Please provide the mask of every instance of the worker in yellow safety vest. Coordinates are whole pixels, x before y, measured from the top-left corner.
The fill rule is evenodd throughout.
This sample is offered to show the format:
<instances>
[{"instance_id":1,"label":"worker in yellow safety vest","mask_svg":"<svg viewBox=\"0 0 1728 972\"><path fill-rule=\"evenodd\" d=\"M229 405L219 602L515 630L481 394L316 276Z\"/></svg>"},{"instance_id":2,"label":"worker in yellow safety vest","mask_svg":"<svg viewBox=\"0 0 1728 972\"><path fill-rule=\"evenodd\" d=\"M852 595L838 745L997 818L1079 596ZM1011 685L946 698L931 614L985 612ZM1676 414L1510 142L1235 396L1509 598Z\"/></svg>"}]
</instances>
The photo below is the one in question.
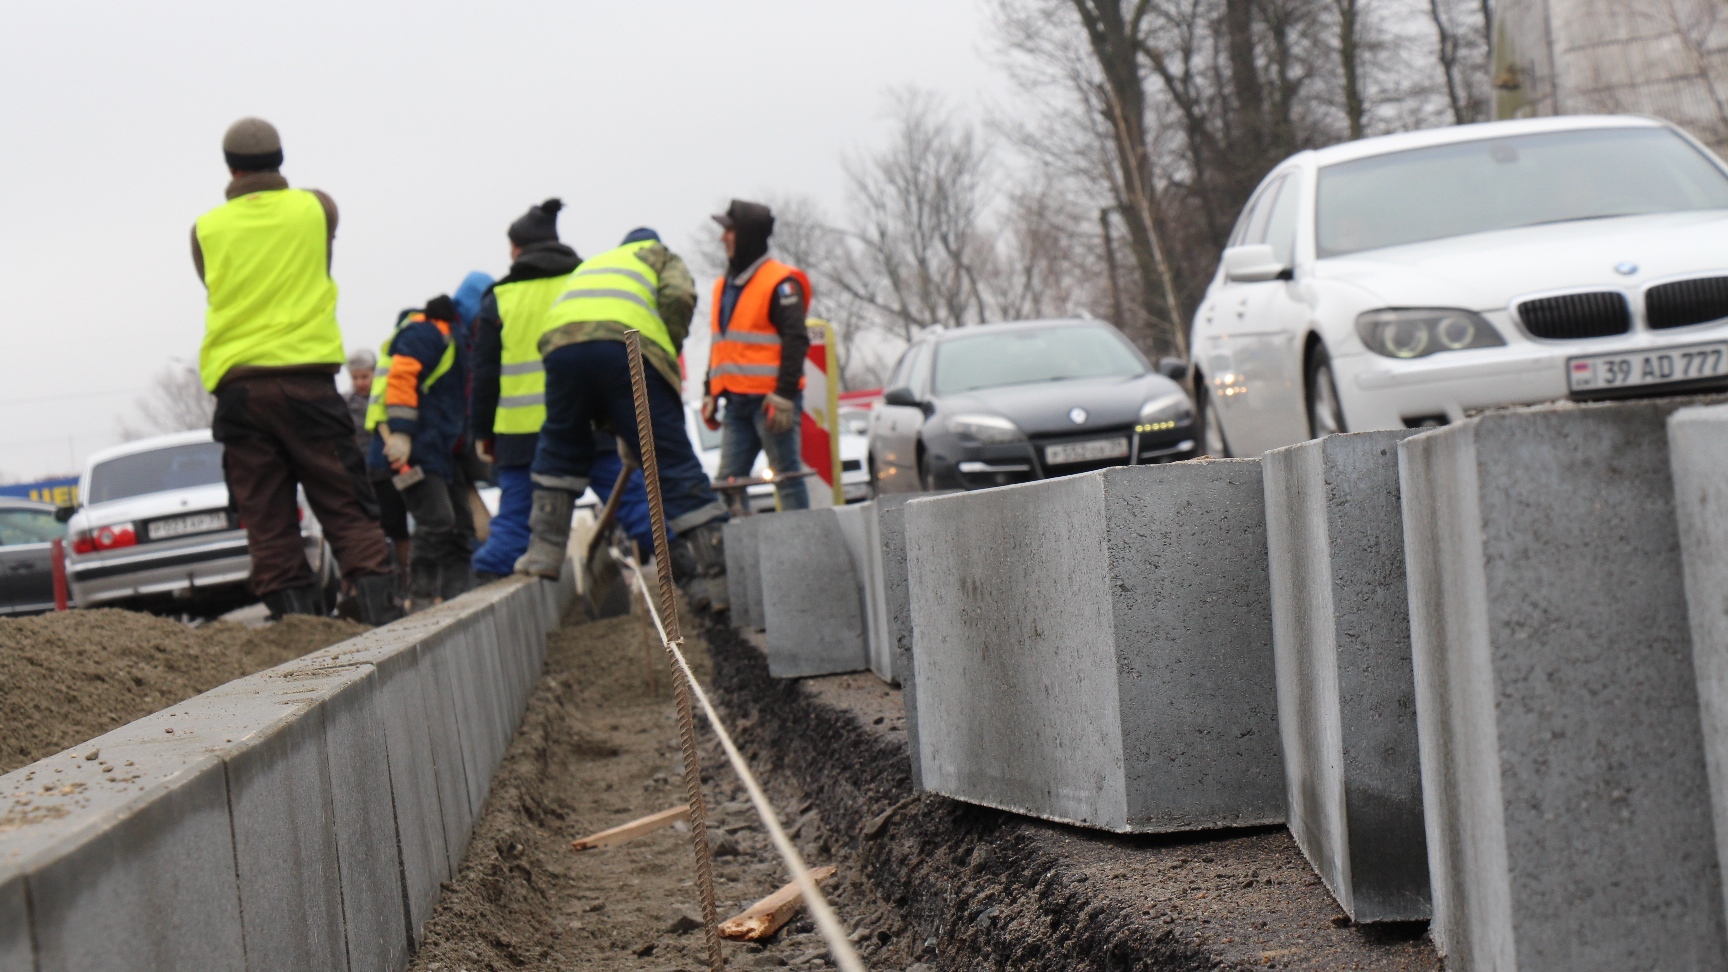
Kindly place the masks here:
<instances>
[{"instance_id":1,"label":"worker in yellow safety vest","mask_svg":"<svg viewBox=\"0 0 1728 972\"><path fill-rule=\"evenodd\" d=\"M724 607L724 556L720 527L728 516L696 456L684 423L679 356L696 303L694 283L683 261L665 246L653 230L631 232L622 245L584 261L564 281L563 290L549 312L539 346L546 375L546 415L531 472L534 489L529 547L516 566L518 572L556 578L565 559L574 500L589 487L596 459L595 425L608 427L618 440L620 453L641 456L625 339L627 332L638 331L644 358L648 403L666 525L677 537L670 552L672 574L697 606Z\"/></svg>"},{"instance_id":2,"label":"worker in yellow safety vest","mask_svg":"<svg viewBox=\"0 0 1728 972\"><path fill-rule=\"evenodd\" d=\"M231 501L246 529L251 561L250 585L276 618L288 614L325 614L334 607L312 573L305 551L296 492L302 490L334 551L344 577L354 584L360 613L369 623L382 624L395 616L387 547L347 407L333 380L346 358L335 314L337 288L329 272L337 220L336 204L323 192L292 189L279 171L284 156L276 128L258 118L245 118L229 127L222 146L231 178L224 204L200 216L192 231L193 263L207 290L206 330L198 363L203 384L217 399L211 434L224 445L223 465Z\"/></svg>"},{"instance_id":3,"label":"worker in yellow safety vest","mask_svg":"<svg viewBox=\"0 0 1728 972\"><path fill-rule=\"evenodd\" d=\"M495 482L500 488L498 511L491 521L489 537L472 558L477 580L485 581L511 573L530 542L528 524L533 492L530 470L545 414L545 374L538 343L547 326L547 312L564 291L565 279L581 262L575 250L559 240L556 220L563 203L555 197L532 207L507 229L512 264L509 273L484 293L474 326L470 423L473 438L482 458L493 464Z\"/></svg>"}]
</instances>

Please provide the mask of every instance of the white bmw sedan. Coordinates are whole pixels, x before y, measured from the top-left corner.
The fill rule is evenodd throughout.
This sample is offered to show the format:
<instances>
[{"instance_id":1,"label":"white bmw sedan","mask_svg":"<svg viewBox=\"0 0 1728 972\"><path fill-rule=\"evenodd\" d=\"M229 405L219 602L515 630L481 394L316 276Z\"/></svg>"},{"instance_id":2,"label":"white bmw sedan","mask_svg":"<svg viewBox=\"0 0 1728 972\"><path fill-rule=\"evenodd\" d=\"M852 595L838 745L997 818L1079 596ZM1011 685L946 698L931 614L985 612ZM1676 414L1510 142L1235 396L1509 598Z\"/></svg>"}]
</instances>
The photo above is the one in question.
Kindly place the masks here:
<instances>
[{"instance_id":1,"label":"white bmw sedan","mask_svg":"<svg viewBox=\"0 0 1728 972\"><path fill-rule=\"evenodd\" d=\"M1505 404L1674 393L1728 385L1728 166L1685 133L1660 121L1626 116L1580 116L1482 124L1367 139L1292 156L1268 176L1245 207L1194 321L1190 345L1209 454L1247 456L1330 432L1433 426L1456 420L1469 410Z\"/></svg>"}]
</instances>

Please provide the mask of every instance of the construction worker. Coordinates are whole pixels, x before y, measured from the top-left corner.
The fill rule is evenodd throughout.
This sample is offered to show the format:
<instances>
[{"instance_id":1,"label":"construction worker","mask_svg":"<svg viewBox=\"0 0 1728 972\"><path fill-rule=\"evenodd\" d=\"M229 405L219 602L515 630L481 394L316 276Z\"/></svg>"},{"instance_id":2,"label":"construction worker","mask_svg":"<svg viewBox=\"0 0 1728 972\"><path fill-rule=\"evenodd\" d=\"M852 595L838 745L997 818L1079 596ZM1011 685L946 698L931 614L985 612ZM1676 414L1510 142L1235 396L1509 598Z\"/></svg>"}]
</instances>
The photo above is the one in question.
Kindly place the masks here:
<instances>
[{"instance_id":1,"label":"construction worker","mask_svg":"<svg viewBox=\"0 0 1728 972\"><path fill-rule=\"evenodd\" d=\"M455 339L456 308L448 295L431 299L423 310L403 312L392 335L384 341L367 420L368 427L376 432L368 465L387 468L414 523L409 570L409 598L414 612L467 591L472 585L469 548L458 529L456 504L468 502L456 478L454 448L462 433L465 410L466 354Z\"/></svg>"},{"instance_id":2,"label":"construction worker","mask_svg":"<svg viewBox=\"0 0 1728 972\"><path fill-rule=\"evenodd\" d=\"M368 349L360 348L348 356L347 367L351 388L345 399L356 434L356 444L363 452L370 446L370 435L365 428L365 416L370 402L370 391L376 367L376 355Z\"/></svg>"},{"instance_id":3,"label":"construction worker","mask_svg":"<svg viewBox=\"0 0 1728 972\"><path fill-rule=\"evenodd\" d=\"M563 203L555 197L531 208L507 229L512 264L508 274L483 294L473 331L474 344L471 430L480 458L492 464L495 483L500 487L499 510L492 519L488 539L473 556L476 579L484 581L510 574L529 544L528 523L533 494L530 470L545 414L545 374L537 344L545 329L546 313L563 292L565 279L581 261L575 250L559 240L556 221Z\"/></svg>"},{"instance_id":4,"label":"construction worker","mask_svg":"<svg viewBox=\"0 0 1728 972\"><path fill-rule=\"evenodd\" d=\"M362 620L377 625L394 619L388 550L349 413L334 380L346 357L335 313L337 289L329 271L338 210L324 192L292 189L279 171L284 156L276 128L261 119L245 118L228 128L222 144L231 179L225 191L227 202L199 217L192 231L192 259L208 293L206 329L200 353L200 378L217 399L211 434L224 445L223 464L231 499L247 532L251 562L250 586L276 616L328 612L304 551L296 487L302 489L336 555L345 579L354 586Z\"/></svg>"},{"instance_id":5,"label":"construction worker","mask_svg":"<svg viewBox=\"0 0 1728 972\"><path fill-rule=\"evenodd\" d=\"M666 526L678 535L670 551L672 573L696 606L724 608L724 551L720 527L728 516L695 455L685 427L678 356L695 306L695 286L683 261L668 249L651 229L632 232L623 245L585 261L569 275L546 320L547 329L539 343L546 376L546 412L531 473L534 486L530 546L515 568L520 572L555 578L565 558L574 501L590 484L596 457L595 424L610 426L622 452L641 456L625 339L628 330L639 331L645 367L646 389Z\"/></svg>"},{"instance_id":6,"label":"construction worker","mask_svg":"<svg viewBox=\"0 0 1728 972\"><path fill-rule=\"evenodd\" d=\"M726 213L712 217L721 227L728 263L724 277L716 281L711 309L712 339L702 418L710 429L723 429L718 478L748 478L759 452L766 450L769 466L776 476L801 469L800 434L804 362L810 345L805 320L812 290L804 272L768 257L768 244L775 222L768 206L733 199ZM775 483L781 510L805 509L810 505L805 480L800 477ZM723 420L718 413L721 399L725 404Z\"/></svg>"}]
</instances>

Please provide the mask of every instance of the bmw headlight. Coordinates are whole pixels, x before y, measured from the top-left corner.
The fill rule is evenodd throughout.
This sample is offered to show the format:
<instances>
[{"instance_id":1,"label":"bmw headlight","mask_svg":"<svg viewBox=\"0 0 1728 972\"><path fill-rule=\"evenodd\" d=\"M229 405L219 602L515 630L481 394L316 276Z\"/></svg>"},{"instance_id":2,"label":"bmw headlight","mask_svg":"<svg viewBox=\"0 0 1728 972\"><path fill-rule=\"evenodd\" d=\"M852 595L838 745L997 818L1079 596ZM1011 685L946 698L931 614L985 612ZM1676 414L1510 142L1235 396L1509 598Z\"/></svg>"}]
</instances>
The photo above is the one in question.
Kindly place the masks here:
<instances>
[{"instance_id":1,"label":"bmw headlight","mask_svg":"<svg viewBox=\"0 0 1728 972\"><path fill-rule=\"evenodd\" d=\"M1146 402L1140 409L1136 431L1143 434L1167 431L1194 422L1194 410L1186 394L1177 391Z\"/></svg>"},{"instance_id":2,"label":"bmw headlight","mask_svg":"<svg viewBox=\"0 0 1728 972\"><path fill-rule=\"evenodd\" d=\"M962 439L978 444L998 444L1023 441L1025 436L1014 423L1003 417L986 414L958 414L947 418L947 427L949 431Z\"/></svg>"},{"instance_id":3,"label":"bmw headlight","mask_svg":"<svg viewBox=\"0 0 1728 972\"><path fill-rule=\"evenodd\" d=\"M1365 346L1376 354L1401 359L1418 358L1446 351L1474 348L1504 346L1505 341L1484 317L1468 310L1439 308L1435 309L1389 309L1366 312L1357 317L1357 331Z\"/></svg>"}]
</instances>

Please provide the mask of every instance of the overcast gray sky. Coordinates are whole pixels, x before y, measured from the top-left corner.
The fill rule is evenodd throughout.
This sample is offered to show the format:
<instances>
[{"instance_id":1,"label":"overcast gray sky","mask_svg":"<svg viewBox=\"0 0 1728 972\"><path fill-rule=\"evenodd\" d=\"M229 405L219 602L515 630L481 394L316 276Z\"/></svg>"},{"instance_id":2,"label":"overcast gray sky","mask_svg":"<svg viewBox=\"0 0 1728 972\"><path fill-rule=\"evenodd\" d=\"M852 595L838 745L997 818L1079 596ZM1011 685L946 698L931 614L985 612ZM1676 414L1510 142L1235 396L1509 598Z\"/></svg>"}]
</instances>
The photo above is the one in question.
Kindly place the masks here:
<instances>
[{"instance_id":1,"label":"overcast gray sky","mask_svg":"<svg viewBox=\"0 0 1728 972\"><path fill-rule=\"evenodd\" d=\"M978 0L589 2L399 3L311 0L290 4L191 1L146 4L100 1L75 4L7 3L0 16L0 284L5 308L0 356L0 481L74 470L89 452L118 441L117 423L169 358L195 360L203 325L204 293L190 265L187 237L193 219L222 201L221 133L235 118L255 113L279 126L290 183L330 191L342 210L333 271L341 290L339 316L348 346L378 346L400 308L453 288L471 268L501 275L508 268L504 228L531 203L556 194L567 201L560 230L584 255L609 247L634 225L654 225L676 246L690 246L703 217L730 196L807 193L838 213L844 198L841 158L884 137L883 91L914 83L970 105L1002 91L1006 82L989 67L986 14Z\"/></svg>"}]
</instances>

